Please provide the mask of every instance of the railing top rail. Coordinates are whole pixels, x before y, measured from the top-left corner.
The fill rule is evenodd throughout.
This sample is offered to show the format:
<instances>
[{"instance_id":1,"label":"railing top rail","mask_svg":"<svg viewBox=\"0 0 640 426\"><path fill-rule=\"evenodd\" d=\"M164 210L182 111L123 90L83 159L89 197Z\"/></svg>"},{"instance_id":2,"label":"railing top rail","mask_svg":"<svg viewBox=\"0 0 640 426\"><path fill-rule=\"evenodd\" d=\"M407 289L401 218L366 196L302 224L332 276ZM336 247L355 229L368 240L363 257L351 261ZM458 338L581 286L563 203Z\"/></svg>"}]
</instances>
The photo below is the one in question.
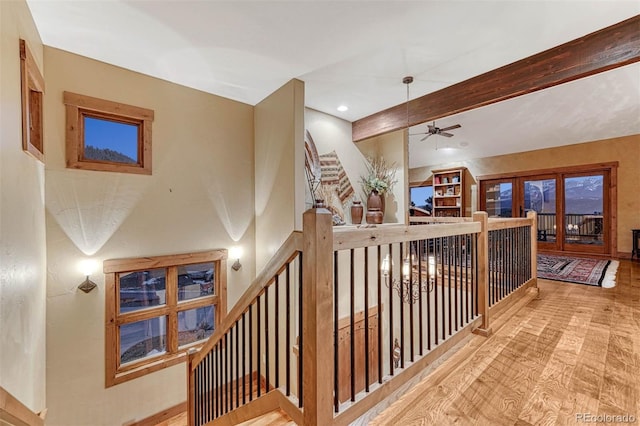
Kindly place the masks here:
<instances>
[{"instance_id":1,"label":"railing top rail","mask_svg":"<svg viewBox=\"0 0 640 426\"><path fill-rule=\"evenodd\" d=\"M287 239L271 259L234 306L223 319L221 323L207 341L193 357L192 365L195 367L234 324L237 319L244 313L259 294L273 282L274 277L283 271L288 263L303 249L303 240L301 231L294 231Z\"/></svg>"},{"instance_id":2,"label":"railing top rail","mask_svg":"<svg viewBox=\"0 0 640 426\"><path fill-rule=\"evenodd\" d=\"M525 226L533 226L533 219L527 218L488 218L488 231L503 229L515 228Z\"/></svg>"},{"instance_id":3,"label":"railing top rail","mask_svg":"<svg viewBox=\"0 0 640 426\"><path fill-rule=\"evenodd\" d=\"M348 228L334 229L333 238L333 246L334 250L341 250L381 245L422 239L426 239L460 235L474 233L480 233L480 222L465 222L463 223L415 226L397 225L391 225L372 228Z\"/></svg>"},{"instance_id":4,"label":"railing top rail","mask_svg":"<svg viewBox=\"0 0 640 426\"><path fill-rule=\"evenodd\" d=\"M458 223L471 222L473 218L469 217L445 217L423 216L411 216L409 219L410 223Z\"/></svg>"}]
</instances>

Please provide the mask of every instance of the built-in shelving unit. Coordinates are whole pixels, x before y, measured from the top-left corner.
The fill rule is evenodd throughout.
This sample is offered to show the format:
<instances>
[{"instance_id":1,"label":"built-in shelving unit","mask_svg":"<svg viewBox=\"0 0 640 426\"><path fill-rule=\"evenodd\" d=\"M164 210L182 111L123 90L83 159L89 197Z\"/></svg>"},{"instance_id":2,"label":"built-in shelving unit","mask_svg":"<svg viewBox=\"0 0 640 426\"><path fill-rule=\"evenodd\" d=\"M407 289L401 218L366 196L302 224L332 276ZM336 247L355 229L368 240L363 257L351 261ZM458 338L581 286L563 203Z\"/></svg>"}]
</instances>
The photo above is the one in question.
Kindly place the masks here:
<instances>
[{"instance_id":1,"label":"built-in shelving unit","mask_svg":"<svg viewBox=\"0 0 640 426\"><path fill-rule=\"evenodd\" d=\"M464 168L459 169L445 170L433 170L433 215L437 217L460 217L464 216Z\"/></svg>"}]
</instances>

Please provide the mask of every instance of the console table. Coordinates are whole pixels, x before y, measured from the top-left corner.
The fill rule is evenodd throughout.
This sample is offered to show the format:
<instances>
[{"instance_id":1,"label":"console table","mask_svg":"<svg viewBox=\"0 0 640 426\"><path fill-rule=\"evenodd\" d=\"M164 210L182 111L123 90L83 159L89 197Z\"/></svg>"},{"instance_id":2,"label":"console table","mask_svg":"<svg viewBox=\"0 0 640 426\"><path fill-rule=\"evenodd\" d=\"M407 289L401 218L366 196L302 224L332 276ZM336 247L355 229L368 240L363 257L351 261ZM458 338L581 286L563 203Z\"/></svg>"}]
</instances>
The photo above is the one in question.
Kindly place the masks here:
<instances>
[{"instance_id":1,"label":"console table","mask_svg":"<svg viewBox=\"0 0 640 426\"><path fill-rule=\"evenodd\" d=\"M633 259L634 255L636 258L640 258L640 229L632 229L632 239L633 237L632 243L633 249L631 258Z\"/></svg>"}]
</instances>

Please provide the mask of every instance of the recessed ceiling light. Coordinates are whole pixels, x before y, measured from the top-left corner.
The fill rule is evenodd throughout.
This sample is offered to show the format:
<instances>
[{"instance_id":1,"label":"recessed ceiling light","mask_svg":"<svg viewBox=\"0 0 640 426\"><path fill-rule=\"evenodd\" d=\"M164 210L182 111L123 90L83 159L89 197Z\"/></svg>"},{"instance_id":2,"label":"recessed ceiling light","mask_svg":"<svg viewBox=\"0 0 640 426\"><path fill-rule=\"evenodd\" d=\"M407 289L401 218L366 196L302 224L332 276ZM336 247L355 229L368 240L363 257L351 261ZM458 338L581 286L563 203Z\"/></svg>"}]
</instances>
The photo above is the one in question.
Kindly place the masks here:
<instances>
[{"instance_id":1,"label":"recessed ceiling light","mask_svg":"<svg viewBox=\"0 0 640 426\"><path fill-rule=\"evenodd\" d=\"M345 112L349 109L348 107L344 105L341 105L336 109L340 112Z\"/></svg>"}]
</instances>

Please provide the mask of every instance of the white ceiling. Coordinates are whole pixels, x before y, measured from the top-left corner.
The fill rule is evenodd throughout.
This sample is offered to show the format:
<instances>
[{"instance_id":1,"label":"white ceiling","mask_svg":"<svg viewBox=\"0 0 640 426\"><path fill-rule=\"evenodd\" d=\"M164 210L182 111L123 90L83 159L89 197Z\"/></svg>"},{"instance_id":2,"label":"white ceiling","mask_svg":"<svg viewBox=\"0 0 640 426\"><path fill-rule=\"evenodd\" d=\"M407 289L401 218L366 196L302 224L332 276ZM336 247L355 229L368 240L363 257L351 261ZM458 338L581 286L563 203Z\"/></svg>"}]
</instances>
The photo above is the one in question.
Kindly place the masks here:
<instances>
[{"instance_id":1,"label":"white ceiling","mask_svg":"<svg viewBox=\"0 0 640 426\"><path fill-rule=\"evenodd\" d=\"M304 81L306 106L352 121L406 101L406 87L401 80L405 75L415 76L409 92L412 99L515 61L621 21L640 13L639 0L562 1L239 1L130 1L108 0L87 1L27 0L44 44L253 105L294 77ZM453 138L434 136L420 143L412 136L410 143L410 168L426 165L640 133L640 64L636 64L437 121L438 128L460 123ZM436 142L458 146L468 144L464 149L451 150L435 149ZM343 103L350 109L342 114L335 109Z\"/></svg>"}]
</instances>

